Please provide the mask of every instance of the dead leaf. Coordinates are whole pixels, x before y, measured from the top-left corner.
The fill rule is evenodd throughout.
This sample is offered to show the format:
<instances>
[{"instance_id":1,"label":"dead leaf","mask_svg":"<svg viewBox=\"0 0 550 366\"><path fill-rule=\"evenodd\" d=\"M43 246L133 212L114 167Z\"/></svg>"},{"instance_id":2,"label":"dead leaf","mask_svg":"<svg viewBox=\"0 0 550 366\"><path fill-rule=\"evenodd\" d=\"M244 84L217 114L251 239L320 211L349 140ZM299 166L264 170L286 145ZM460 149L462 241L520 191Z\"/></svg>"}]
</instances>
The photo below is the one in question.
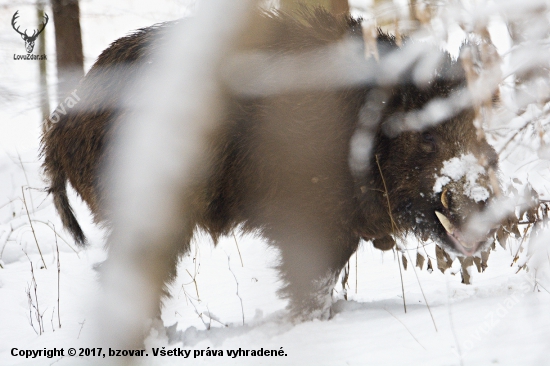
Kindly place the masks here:
<instances>
[{"instance_id":1,"label":"dead leaf","mask_svg":"<svg viewBox=\"0 0 550 366\"><path fill-rule=\"evenodd\" d=\"M419 252L417 252L416 261L416 265L421 271L425 260L425 259Z\"/></svg>"}]
</instances>

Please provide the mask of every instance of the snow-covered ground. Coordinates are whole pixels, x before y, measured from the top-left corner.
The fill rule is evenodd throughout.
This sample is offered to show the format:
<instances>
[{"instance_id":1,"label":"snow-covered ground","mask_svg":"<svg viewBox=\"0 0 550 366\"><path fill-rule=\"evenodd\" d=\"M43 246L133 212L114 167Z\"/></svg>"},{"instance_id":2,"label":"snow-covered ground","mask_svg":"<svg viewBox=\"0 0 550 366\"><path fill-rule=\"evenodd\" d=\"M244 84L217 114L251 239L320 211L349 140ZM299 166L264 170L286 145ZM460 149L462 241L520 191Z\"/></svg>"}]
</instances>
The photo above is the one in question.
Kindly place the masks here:
<instances>
[{"instance_id":1,"label":"snow-covered ground","mask_svg":"<svg viewBox=\"0 0 550 366\"><path fill-rule=\"evenodd\" d=\"M348 301L343 299L341 286L335 293L334 317L330 320L291 324L285 316L285 302L275 296L278 285L276 272L272 268L277 262L277 252L256 238L237 234L226 238L215 249L207 237L199 237L194 244L192 255L183 259L179 269L179 276L172 288L173 297L166 302L162 317L167 333L152 333L147 342L147 356L139 359L143 364L197 364L374 365L545 365L550 363L550 291L549 260L544 247L544 255L535 256L529 272L519 271L512 259L520 243L511 241L506 250L498 246L491 254L487 271L473 274L473 286L461 285L458 262L443 275L433 260L434 271L414 269L417 242L411 238L406 245L411 249L408 269L403 272L404 302L397 259L391 253L382 253L365 242L350 262ZM11 28L10 19L18 8L23 16L35 16L29 5L14 6L3 0L0 4L0 271L0 365L43 365L108 364L117 357L107 357L79 356L79 348L94 348L98 266L107 257L103 247L106 233L92 223L86 206L73 193L70 199L90 242L90 249L78 250L62 227L41 179L38 152L40 125L36 82L38 65L34 62L13 61L13 53L23 53L22 41ZM136 28L186 15L186 1L81 1L83 33L87 68L110 42ZM505 186L514 176L533 183L539 192L548 191L550 173L548 160L533 160L526 142L502 164ZM12 355L27 350L49 350L64 349L64 356L28 358ZM153 356L153 349L190 351L186 360L181 356ZM52 73L54 64L52 23L48 27L48 61ZM251 356L251 350L284 350L281 356ZM250 349L249 356L231 357L228 352ZM435 258L434 243L426 247L427 254ZM77 356L68 356L71 346L77 350ZM539 241L544 246L546 237L542 235Z\"/></svg>"}]
</instances>

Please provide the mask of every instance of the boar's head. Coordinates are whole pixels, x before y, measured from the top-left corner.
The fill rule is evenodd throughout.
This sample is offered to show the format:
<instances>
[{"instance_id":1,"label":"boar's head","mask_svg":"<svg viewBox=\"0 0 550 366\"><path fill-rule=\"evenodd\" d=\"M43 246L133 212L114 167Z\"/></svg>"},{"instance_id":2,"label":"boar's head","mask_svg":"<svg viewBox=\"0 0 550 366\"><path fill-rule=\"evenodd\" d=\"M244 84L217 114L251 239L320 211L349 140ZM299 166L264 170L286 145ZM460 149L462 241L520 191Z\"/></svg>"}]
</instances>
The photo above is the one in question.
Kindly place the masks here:
<instances>
[{"instance_id":1,"label":"boar's head","mask_svg":"<svg viewBox=\"0 0 550 366\"><path fill-rule=\"evenodd\" d=\"M491 175L498 170L498 156L474 125L475 113L469 102L460 102L468 99L466 79L459 60L455 61L443 52L439 65L432 79L423 83L406 76L414 74L414 65L405 74L405 83L391 88L371 90L363 109L364 119L379 119L370 165L371 169L359 186L362 210L367 220L362 233L364 238L373 240L374 246L385 251L393 247L394 241L388 233L400 235L413 233L422 240L432 239L448 252L469 257L488 246L489 229L484 235L472 234L466 228L472 218L483 211L494 195Z\"/></svg>"}]
</instances>

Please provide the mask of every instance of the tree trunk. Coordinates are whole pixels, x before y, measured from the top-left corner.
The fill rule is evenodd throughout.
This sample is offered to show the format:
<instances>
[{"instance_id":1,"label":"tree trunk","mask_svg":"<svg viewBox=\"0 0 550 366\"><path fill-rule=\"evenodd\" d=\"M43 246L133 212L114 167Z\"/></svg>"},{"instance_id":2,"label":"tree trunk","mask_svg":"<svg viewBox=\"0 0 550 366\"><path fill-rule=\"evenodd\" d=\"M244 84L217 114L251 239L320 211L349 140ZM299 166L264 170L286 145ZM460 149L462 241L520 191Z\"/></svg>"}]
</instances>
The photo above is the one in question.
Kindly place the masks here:
<instances>
[{"instance_id":1,"label":"tree trunk","mask_svg":"<svg viewBox=\"0 0 550 366\"><path fill-rule=\"evenodd\" d=\"M75 88L84 73L83 54L80 23L79 5L78 0L51 0L55 29L58 85L57 94L59 102Z\"/></svg>"},{"instance_id":2,"label":"tree trunk","mask_svg":"<svg viewBox=\"0 0 550 366\"><path fill-rule=\"evenodd\" d=\"M42 59L39 63L39 82L40 104L42 120L46 120L49 116L50 112L49 95L47 80L47 61ZM45 35L47 31L45 27L41 34L40 32L38 43L38 54L43 56L46 52L46 39ZM44 2L38 0L37 5L37 11L38 25L42 22L44 18Z\"/></svg>"}]
</instances>

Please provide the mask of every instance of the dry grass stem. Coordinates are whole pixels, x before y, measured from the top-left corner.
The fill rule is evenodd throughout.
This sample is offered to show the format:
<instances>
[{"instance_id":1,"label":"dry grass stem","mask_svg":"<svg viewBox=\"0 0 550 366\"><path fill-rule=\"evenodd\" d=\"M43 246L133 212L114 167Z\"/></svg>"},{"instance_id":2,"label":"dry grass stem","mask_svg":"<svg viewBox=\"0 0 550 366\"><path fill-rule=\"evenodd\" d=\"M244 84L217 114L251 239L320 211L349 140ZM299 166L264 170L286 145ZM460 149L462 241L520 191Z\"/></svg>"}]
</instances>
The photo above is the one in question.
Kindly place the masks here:
<instances>
[{"instance_id":1,"label":"dry grass stem","mask_svg":"<svg viewBox=\"0 0 550 366\"><path fill-rule=\"evenodd\" d=\"M391 211L391 206L387 186L385 180L379 161L379 156L375 155L377 165L380 173L384 188L384 195L386 198L387 204L388 214L390 218L392 226L392 232L397 233L397 226L393 218ZM404 290L404 286L402 273L401 266L401 260L398 254L397 257L401 283L403 300L403 304L405 313L407 312L406 306L406 302Z\"/></svg>"},{"instance_id":2,"label":"dry grass stem","mask_svg":"<svg viewBox=\"0 0 550 366\"><path fill-rule=\"evenodd\" d=\"M240 301L242 316L242 323L244 326L245 322L244 309L243 305L243 301L239 293L239 284L236 276L232 270L230 264L230 258L228 255L228 266L229 270L233 276L235 280L236 286L236 294Z\"/></svg>"},{"instance_id":3,"label":"dry grass stem","mask_svg":"<svg viewBox=\"0 0 550 366\"><path fill-rule=\"evenodd\" d=\"M431 311L431 309L428 302L424 292L420 281L414 265L411 265L412 268L418 283L423 297L428 310L434 326L434 327L437 333L438 331L435 320ZM410 262L412 263L412 260L410 256L410 254L407 250L407 253L409 257Z\"/></svg>"},{"instance_id":4,"label":"dry grass stem","mask_svg":"<svg viewBox=\"0 0 550 366\"><path fill-rule=\"evenodd\" d=\"M60 314L60 263L59 250L57 238L57 234L54 227L55 241L56 245L57 259L57 305L58 325L60 329L61 327Z\"/></svg>"},{"instance_id":5,"label":"dry grass stem","mask_svg":"<svg viewBox=\"0 0 550 366\"><path fill-rule=\"evenodd\" d=\"M404 326L404 327L418 344L426 351L428 351L427 350L414 335L406 325L398 318L386 308L383 309L387 312L394 318Z\"/></svg>"},{"instance_id":6,"label":"dry grass stem","mask_svg":"<svg viewBox=\"0 0 550 366\"><path fill-rule=\"evenodd\" d=\"M232 235L234 239L238 252L241 263L241 265L244 269L244 265L242 257L238 244L236 237L233 231Z\"/></svg>"},{"instance_id":7,"label":"dry grass stem","mask_svg":"<svg viewBox=\"0 0 550 366\"><path fill-rule=\"evenodd\" d=\"M24 189L25 188L21 187L22 195L24 204L33 235L39 252L44 268L47 269L47 267L44 259L37 239L36 236L32 221L30 216L25 197L24 193Z\"/></svg>"}]
</instances>

